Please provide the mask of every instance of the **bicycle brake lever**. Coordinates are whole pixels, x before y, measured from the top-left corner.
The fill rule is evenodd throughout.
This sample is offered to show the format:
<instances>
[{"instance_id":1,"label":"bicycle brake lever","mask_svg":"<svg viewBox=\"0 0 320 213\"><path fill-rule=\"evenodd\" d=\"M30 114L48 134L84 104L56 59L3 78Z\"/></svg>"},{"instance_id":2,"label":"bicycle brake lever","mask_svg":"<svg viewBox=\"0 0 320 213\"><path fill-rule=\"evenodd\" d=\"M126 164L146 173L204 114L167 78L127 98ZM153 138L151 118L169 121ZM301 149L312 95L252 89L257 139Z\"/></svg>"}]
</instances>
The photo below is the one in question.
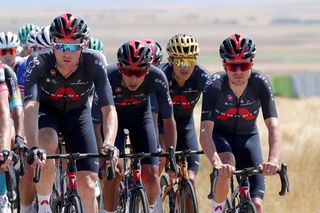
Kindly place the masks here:
<instances>
[{"instance_id":1,"label":"bicycle brake lever","mask_svg":"<svg viewBox=\"0 0 320 213\"><path fill-rule=\"evenodd\" d=\"M287 171L287 165L284 163L281 164L281 168L278 172L279 176L280 176L281 184L281 191L279 193L280 196L283 196L287 193L285 192L290 192L290 188L288 176Z\"/></svg>"},{"instance_id":2,"label":"bicycle brake lever","mask_svg":"<svg viewBox=\"0 0 320 213\"><path fill-rule=\"evenodd\" d=\"M176 175L178 171L177 170L177 166L175 157L175 153L173 148L171 145L168 149L169 156L167 157L169 157L170 167L171 170L174 171L174 172Z\"/></svg>"},{"instance_id":3,"label":"bicycle brake lever","mask_svg":"<svg viewBox=\"0 0 320 213\"><path fill-rule=\"evenodd\" d=\"M210 200L214 198L215 194L216 182L217 182L218 170L215 168L213 168L213 170L210 175L210 192L207 197L209 198L207 199L211 199Z\"/></svg>"}]
</instances>

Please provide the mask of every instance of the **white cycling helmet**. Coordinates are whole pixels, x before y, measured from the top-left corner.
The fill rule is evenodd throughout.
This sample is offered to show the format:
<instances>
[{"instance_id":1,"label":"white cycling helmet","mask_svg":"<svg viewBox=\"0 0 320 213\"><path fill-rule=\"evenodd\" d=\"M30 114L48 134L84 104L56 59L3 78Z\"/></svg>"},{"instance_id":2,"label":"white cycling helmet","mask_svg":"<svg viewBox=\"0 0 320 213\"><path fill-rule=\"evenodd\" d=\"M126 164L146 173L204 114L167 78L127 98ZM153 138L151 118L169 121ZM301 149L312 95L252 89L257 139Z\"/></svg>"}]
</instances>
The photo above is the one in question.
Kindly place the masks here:
<instances>
[{"instance_id":1,"label":"white cycling helmet","mask_svg":"<svg viewBox=\"0 0 320 213\"><path fill-rule=\"evenodd\" d=\"M33 47L37 45L36 40L37 35L39 31L38 29L35 29L31 31L28 36L27 39L26 43L29 48Z\"/></svg>"},{"instance_id":2,"label":"white cycling helmet","mask_svg":"<svg viewBox=\"0 0 320 213\"><path fill-rule=\"evenodd\" d=\"M49 25L43 28L37 33L35 41L37 46L40 48L47 48L52 47L52 43L50 37L50 27Z\"/></svg>"},{"instance_id":3,"label":"white cycling helmet","mask_svg":"<svg viewBox=\"0 0 320 213\"><path fill-rule=\"evenodd\" d=\"M12 48L16 48L20 46L20 42L18 37L19 36L11 32L1 32L0 35L0 49Z\"/></svg>"}]
</instances>

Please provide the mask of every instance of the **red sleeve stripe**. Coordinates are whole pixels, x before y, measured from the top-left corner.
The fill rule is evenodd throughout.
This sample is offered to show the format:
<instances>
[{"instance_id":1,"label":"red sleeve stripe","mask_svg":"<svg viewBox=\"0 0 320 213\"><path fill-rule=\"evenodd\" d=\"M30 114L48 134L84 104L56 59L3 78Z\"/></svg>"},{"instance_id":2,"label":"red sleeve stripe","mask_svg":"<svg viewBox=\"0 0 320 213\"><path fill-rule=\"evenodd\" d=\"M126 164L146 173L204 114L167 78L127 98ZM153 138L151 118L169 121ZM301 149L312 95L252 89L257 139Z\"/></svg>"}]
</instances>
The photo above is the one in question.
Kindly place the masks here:
<instances>
[{"instance_id":1,"label":"red sleeve stripe","mask_svg":"<svg viewBox=\"0 0 320 213\"><path fill-rule=\"evenodd\" d=\"M0 92L3 92L8 90L7 85L5 83L1 83L3 84L0 84Z\"/></svg>"}]
</instances>

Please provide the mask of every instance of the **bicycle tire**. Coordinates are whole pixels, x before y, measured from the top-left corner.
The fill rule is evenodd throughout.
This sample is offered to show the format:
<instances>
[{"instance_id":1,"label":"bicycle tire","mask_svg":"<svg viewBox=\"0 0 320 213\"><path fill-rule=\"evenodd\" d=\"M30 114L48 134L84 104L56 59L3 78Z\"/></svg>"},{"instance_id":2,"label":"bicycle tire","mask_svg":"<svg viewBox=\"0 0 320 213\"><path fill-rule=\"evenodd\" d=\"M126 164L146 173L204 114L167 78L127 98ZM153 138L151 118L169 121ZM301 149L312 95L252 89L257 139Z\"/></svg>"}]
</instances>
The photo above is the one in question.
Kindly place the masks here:
<instances>
[{"instance_id":1,"label":"bicycle tire","mask_svg":"<svg viewBox=\"0 0 320 213\"><path fill-rule=\"evenodd\" d=\"M52 213L63 213L64 211L63 201L61 200L64 198L59 197L61 198L57 198L57 199L52 201L51 204Z\"/></svg>"},{"instance_id":2,"label":"bicycle tire","mask_svg":"<svg viewBox=\"0 0 320 213\"><path fill-rule=\"evenodd\" d=\"M243 205L241 205L240 210L239 212L242 213L257 213L257 211L254 204L250 201L243 203Z\"/></svg>"},{"instance_id":3,"label":"bicycle tire","mask_svg":"<svg viewBox=\"0 0 320 213\"><path fill-rule=\"evenodd\" d=\"M232 203L230 199L231 198L227 198L223 209L222 213L227 213L232 212L232 207L233 209L232 204Z\"/></svg>"},{"instance_id":4,"label":"bicycle tire","mask_svg":"<svg viewBox=\"0 0 320 213\"><path fill-rule=\"evenodd\" d=\"M186 181L185 183L181 185L180 198L180 212L183 213L187 212L187 208L188 210L188 212L198 213L198 210L196 198L193 186L191 182L190 181ZM191 206L187 206L187 200L188 196L191 202L190 203Z\"/></svg>"},{"instance_id":5,"label":"bicycle tire","mask_svg":"<svg viewBox=\"0 0 320 213\"><path fill-rule=\"evenodd\" d=\"M143 188L140 188L131 193L130 202L129 212L132 213L149 213L149 208L147 199L145 191L144 192Z\"/></svg>"},{"instance_id":6,"label":"bicycle tire","mask_svg":"<svg viewBox=\"0 0 320 213\"><path fill-rule=\"evenodd\" d=\"M120 191L119 200L117 208L117 213L125 213L126 211L126 204L127 206L126 196L124 191L125 189L124 184L121 180L120 185Z\"/></svg>"},{"instance_id":7,"label":"bicycle tire","mask_svg":"<svg viewBox=\"0 0 320 213\"><path fill-rule=\"evenodd\" d=\"M65 212L70 213L81 213L85 212L83 210L81 201L79 197L78 196L74 196L69 199L66 207Z\"/></svg>"}]
</instances>

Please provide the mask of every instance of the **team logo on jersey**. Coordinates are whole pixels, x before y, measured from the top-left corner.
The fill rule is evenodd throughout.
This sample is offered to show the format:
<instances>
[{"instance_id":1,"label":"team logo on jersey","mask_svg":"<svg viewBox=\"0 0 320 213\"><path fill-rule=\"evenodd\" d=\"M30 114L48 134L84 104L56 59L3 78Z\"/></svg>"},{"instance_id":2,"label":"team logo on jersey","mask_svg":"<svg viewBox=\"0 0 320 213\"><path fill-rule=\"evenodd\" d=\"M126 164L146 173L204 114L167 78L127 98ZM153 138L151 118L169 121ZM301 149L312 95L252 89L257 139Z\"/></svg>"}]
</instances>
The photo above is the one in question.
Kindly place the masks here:
<instances>
[{"instance_id":1,"label":"team logo on jersey","mask_svg":"<svg viewBox=\"0 0 320 213\"><path fill-rule=\"evenodd\" d=\"M122 87L116 87L115 90L115 92L120 93L122 89L120 88Z\"/></svg>"},{"instance_id":2,"label":"team logo on jersey","mask_svg":"<svg viewBox=\"0 0 320 213\"><path fill-rule=\"evenodd\" d=\"M227 96L227 100L231 102L232 100L233 102L233 98L232 95L228 94Z\"/></svg>"},{"instance_id":3,"label":"team logo on jersey","mask_svg":"<svg viewBox=\"0 0 320 213\"><path fill-rule=\"evenodd\" d=\"M56 72L53 68L52 70L51 68L50 73L52 76L56 76Z\"/></svg>"}]
</instances>

